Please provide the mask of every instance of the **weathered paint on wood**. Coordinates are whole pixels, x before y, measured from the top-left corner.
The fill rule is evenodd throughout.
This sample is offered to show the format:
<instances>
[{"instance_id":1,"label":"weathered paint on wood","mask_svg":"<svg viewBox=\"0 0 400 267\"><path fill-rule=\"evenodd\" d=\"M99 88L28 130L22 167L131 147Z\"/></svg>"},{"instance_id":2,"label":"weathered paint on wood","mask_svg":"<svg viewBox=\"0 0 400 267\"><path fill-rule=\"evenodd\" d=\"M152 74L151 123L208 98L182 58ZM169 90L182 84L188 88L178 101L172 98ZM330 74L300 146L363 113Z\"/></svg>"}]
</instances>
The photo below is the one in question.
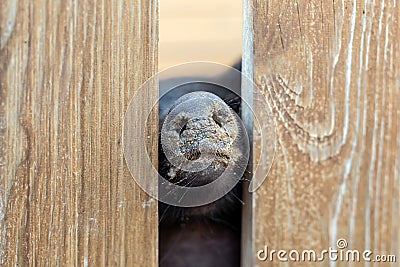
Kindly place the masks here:
<instances>
[{"instance_id":1,"label":"weathered paint on wood","mask_svg":"<svg viewBox=\"0 0 400 267\"><path fill-rule=\"evenodd\" d=\"M245 1L244 14L244 57L243 68L247 75L252 76L257 85L264 93L272 109L277 125L277 141L275 161L268 177L260 189L253 194L253 203L249 204L253 219L244 218L245 239L244 266L291 266L295 263L265 262L256 260L256 252L267 244L270 249L314 249L318 251L332 247L336 249L336 239L345 238L348 243L348 249L370 249L375 254L395 254L399 257L400 245L400 168L400 4L396 1L349 1L255 1ZM366 263L330 262L326 260L321 263L302 262L295 266L368 266L377 266L379 263ZM399 258L390 266L398 266ZM254 149L257 154L258 145L254 142Z\"/></svg>"},{"instance_id":2,"label":"weathered paint on wood","mask_svg":"<svg viewBox=\"0 0 400 267\"><path fill-rule=\"evenodd\" d=\"M127 170L123 157L121 140L123 116L129 100L137 88L157 70L158 16L158 1L45 1L6 0L0 2L0 119L1 141L0 172L0 266L157 266L157 204L137 186ZM156 161L157 143L157 134L153 134L148 141L153 150L152 158ZM144 106L157 97L157 89L142 102ZM153 129L157 129L155 116L153 119Z\"/></svg>"}]
</instances>

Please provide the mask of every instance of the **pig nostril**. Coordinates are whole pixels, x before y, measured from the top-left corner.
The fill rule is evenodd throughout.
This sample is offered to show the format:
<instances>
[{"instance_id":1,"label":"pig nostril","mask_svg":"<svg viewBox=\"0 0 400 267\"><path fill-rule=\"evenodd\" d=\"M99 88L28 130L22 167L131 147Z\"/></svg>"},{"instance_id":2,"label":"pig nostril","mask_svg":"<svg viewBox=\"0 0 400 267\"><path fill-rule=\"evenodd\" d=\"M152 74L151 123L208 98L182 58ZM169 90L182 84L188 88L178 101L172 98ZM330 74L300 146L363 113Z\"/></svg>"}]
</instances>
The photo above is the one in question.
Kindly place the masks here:
<instances>
[{"instance_id":1,"label":"pig nostril","mask_svg":"<svg viewBox=\"0 0 400 267\"><path fill-rule=\"evenodd\" d=\"M183 124L185 125L180 129L179 135L181 136L183 132L187 129L187 123Z\"/></svg>"},{"instance_id":2,"label":"pig nostril","mask_svg":"<svg viewBox=\"0 0 400 267\"><path fill-rule=\"evenodd\" d=\"M220 127L222 127L221 121L218 119L216 115L213 115L212 118L216 124Z\"/></svg>"}]
</instances>

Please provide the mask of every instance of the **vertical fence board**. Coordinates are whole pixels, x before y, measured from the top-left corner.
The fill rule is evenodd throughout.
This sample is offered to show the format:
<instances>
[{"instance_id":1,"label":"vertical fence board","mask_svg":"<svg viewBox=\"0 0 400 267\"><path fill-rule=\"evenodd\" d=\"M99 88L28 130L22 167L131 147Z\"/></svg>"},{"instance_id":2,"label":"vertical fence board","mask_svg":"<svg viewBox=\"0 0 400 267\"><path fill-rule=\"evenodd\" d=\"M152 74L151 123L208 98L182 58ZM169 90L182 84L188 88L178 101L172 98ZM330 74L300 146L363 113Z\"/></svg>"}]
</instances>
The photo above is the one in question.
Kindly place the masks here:
<instances>
[{"instance_id":1,"label":"vertical fence board","mask_svg":"<svg viewBox=\"0 0 400 267\"><path fill-rule=\"evenodd\" d=\"M252 214L253 218L249 237L253 241L251 249L253 260L252 266L290 266L295 263L283 263L275 259L273 264L257 260L256 252L268 245L269 249L314 249L318 251L331 247L337 249L336 240L344 237L348 243L348 249L370 249L375 254L397 254L397 262L390 266L398 265L400 246L400 184L399 179L400 145L400 5L395 1L349 1L255 1L245 1L244 43L251 41L253 45L245 46L243 65L243 69L254 78L255 83L263 92L273 112L277 126L277 141L275 161L268 177L260 189L253 194ZM377 266L376 262L366 263L330 262L326 259L321 263L302 262L295 266L366 266Z\"/></svg>"},{"instance_id":2,"label":"vertical fence board","mask_svg":"<svg viewBox=\"0 0 400 267\"><path fill-rule=\"evenodd\" d=\"M157 205L135 183L124 164L121 139L123 116L129 100L137 88L157 70L158 15L158 1L47 1L6 0L0 2L0 129L1 133L0 184L0 266L155 266L157 262ZM157 134L153 134L149 142L154 144L153 159L156 159ZM158 97L155 89L154 94L143 100L143 106ZM157 123L153 117L154 131Z\"/></svg>"}]
</instances>

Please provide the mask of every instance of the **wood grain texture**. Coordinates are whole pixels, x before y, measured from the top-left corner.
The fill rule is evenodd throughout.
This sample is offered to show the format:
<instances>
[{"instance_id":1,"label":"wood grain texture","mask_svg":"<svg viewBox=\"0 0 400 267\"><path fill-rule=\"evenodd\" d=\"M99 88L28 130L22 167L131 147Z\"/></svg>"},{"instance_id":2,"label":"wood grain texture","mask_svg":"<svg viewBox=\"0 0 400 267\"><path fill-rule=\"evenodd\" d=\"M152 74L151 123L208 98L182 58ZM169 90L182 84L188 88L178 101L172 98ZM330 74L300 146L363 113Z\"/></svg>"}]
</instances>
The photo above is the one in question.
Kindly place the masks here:
<instances>
[{"instance_id":1,"label":"wood grain texture","mask_svg":"<svg viewBox=\"0 0 400 267\"><path fill-rule=\"evenodd\" d=\"M244 41L244 71L253 77L257 85L263 92L273 112L277 125L277 143L275 161L267 179L253 197L251 226L249 232L253 262L245 266L292 266L293 262L263 262L256 259L256 252L267 244L270 249L314 249L318 251L331 247L336 249L336 239L345 238L348 243L348 249L370 249L375 254L397 254L397 262L384 266L398 266L400 246L400 168L400 4L395 0L355 1L273 1L255 0L246 2ZM326 260L321 263L302 262L295 266L382 266L377 263L366 263L330 262ZM254 149L257 154L258 145L254 143Z\"/></svg>"},{"instance_id":2,"label":"wood grain texture","mask_svg":"<svg viewBox=\"0 0 400 267\"><path fill-rule=\"evenodd\" d=\"M157 205L135 184L124 163L121 140L123 116L129 100L137 88L157 70L158 16L158 1L45 1L6 0L0 2L0 119L1 141L0 172L0 266L157 266ZM157 151L157 135L153 134L148 143ZM144 106L158 96L156 89L152 95L142 101ZM154 130L157 122L153 117Z\"/></svg>"}]
</instances>

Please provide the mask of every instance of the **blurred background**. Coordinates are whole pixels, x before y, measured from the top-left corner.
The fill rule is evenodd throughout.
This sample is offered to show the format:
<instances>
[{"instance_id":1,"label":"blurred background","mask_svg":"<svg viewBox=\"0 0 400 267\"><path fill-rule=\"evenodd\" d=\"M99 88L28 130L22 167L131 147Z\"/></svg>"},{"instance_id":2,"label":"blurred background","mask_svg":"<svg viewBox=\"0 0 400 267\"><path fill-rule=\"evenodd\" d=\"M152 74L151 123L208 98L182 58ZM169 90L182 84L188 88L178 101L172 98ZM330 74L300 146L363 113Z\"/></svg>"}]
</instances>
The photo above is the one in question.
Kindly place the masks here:
<instances>
[{"instance_id":1,"label":"blurred background","mask_svg":"<svg viewBox=\"0 0 400 267\"><path fill-rule=\"evenodd\" d=\"M196 1L162 0L160 3L160 32L159 55L159 71L171 66L189 61L211 61L231 65L237 62L241 56L242 1L238 0L210 0Z\"/></svg>"}]
</instances>

